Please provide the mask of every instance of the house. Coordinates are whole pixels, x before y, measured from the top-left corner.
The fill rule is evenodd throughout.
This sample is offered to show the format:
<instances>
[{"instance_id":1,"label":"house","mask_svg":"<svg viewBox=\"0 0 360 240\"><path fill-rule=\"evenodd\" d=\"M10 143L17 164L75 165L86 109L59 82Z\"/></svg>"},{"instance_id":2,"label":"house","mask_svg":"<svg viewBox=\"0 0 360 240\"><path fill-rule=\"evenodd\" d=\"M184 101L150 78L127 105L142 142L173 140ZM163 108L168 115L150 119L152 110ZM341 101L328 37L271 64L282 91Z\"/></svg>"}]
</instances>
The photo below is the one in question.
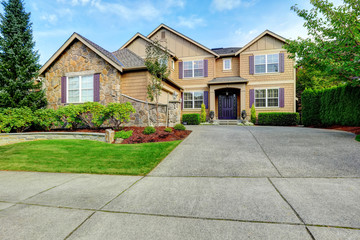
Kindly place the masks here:
<instances>
[{"instance_id":1,"label":"house","mask_svg":"<svg viewBox=\"0 0 360 240\"><path fill-rule=\"evenodd\" d=\"M79 34L74 33L40 70L40 75L45 78L45 87L49 106L53 108L70 103L76 103L88 101L97 101L103 104L120 101L122 95L146 102L147 86L150 76L144 64L146 46L156 40L170 53L168 64L171 72L169 77L165 82L159 103L167 104L170 99L180 101L181 105L181 113L200 113L201 104L204 103L208 112L213 110L217 119L240 119L241 111L245 110L249 115L251 106L254 104L257 112L295 112L295 89L296 75L294 67L294 60L288 58L288 53L283 47L286 39L268 30L262 33L243 47L223 48L210 49L188 37L165 25L161 24L147 36L137 33L117 51L109 52Z\"/></svg>"}]
</instances>

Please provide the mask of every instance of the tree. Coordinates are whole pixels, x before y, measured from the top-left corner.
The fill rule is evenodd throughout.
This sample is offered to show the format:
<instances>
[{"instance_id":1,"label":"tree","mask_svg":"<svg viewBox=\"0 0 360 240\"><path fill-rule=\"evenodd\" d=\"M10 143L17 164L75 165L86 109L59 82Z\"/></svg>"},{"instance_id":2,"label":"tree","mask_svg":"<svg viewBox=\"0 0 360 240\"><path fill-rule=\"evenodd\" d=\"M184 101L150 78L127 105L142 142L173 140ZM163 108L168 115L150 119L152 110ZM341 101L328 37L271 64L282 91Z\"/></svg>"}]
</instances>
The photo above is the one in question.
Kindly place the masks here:
<instances>
[{"instance_id":1,"label":"tree","mask_svg":"<svg viewBox=\"0 0 360 240\"><path fill-rule=\"evenodd\" d=\"M38 52L33 50L35 45L32 34L32 24L30 21L30 13L26 13L24 7L22 0L1 1L4 8L4 14L0 14L1 21L0 26L0 107L28 107L33 110L46 106L46 101L44 92L41 88L41 82L37 83L36 80L40 66L38 62L39 58Z\"/></svg>"},{"instance_id":2,"label":"tree","mask_svg":"<svg viewBox=\"0 0 360 240\"><path fill-rule=\"evenodd\" d=\"M327 0L309 0L314 7L310 10L301 10L296 5L291 8L301 17L305 20L304 26L307 28L309 37L304 39L299 37L297 40L289 40L287 45L284 46L291 54L290 58L296 58L298 66L304 67L309 72L321 71L323 76L330 77L339 81L343 81L355 85L360 85L360 16L360 5L358 0L343 0L343 5L337 6Z\"/></svg>"},{"instance_id":3,"label":"tree","mask_svg":"<svg viewBox=\"0 0 360 240\"><path fill-rule=\"evenodd\" d=\"M170 73L168 66L169 53L166 48L162 47L158 41L153 41L153 43L147 45L146 50L146 55L145 64L151 76L150 81L147 87L147 92L148 98L151 102L155 102L156 108L157 125L159 122L159 115L158 108L159 98L161 94L161 91L163 87L163 81L169 77Z\"/></svg>"}]
</instances>

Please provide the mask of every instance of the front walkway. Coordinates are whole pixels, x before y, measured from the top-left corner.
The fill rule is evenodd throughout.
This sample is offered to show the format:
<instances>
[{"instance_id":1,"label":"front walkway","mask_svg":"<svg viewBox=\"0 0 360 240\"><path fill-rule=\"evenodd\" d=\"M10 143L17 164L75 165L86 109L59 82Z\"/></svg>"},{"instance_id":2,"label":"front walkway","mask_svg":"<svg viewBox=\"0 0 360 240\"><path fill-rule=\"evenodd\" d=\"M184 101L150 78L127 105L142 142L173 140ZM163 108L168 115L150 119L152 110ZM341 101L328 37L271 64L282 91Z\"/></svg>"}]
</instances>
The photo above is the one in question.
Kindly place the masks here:
<instances>
[{"instance_id":1,"label":"front walkway","mask_svg":"<svg viewBox=\"0 0 360 240\"><path fill-rule=\"evenodd\" d=\"M194 132L181 144L155 169L147 177L73 174L18 172L0 172L0 235L0 239L360 239L360 143L354 141L354 135L339 131L286 127L198 126L193 128Z\"/></svg>"}]
</instances>

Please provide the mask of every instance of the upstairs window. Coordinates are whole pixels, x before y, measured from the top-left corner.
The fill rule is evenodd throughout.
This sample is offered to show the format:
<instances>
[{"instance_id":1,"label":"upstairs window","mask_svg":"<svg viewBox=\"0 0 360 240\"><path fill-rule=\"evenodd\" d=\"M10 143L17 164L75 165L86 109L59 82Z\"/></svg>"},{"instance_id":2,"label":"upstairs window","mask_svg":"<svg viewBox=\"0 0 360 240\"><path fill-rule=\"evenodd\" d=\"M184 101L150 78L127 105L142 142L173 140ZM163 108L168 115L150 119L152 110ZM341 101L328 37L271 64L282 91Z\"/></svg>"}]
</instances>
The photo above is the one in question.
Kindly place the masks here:
<instances>
[{"instance_id":1,"label":"upstairs window","mask_svg":"<svg viewBox=\"0 0 360 240\"><path fill-rule=\"evenodd\" d=\"M229 59L223 59L223 70L231 70L231 58L227 58Z\"/></svg>"},{"instance_id":2,"label":"upstairs window","mask_svg":"<svg viewBox=\"0 0 360 240\"><path fill-rule=\"evenodd\" d=\"M202 60L199 60L195 61L186 61L183 63L184 69L184 75L183 73L184 78L205 77L204 76L204 61Z\"/></svg>"},{"instance_id":3,"label":"upstairs window","mask_svg":"<svg viewBox=\"0 0 360 240\"><path fill-rule=\"evenodd\" d=\"M255 74L264 73L274 73L279 72L279 54L270 54L268 55L259 55L255 56L255 62L254 60L255 70Z\"/></svg>"},{"instance_id":4,"label":"upstairs window","mask_svg":"<svg viewBox=\"0 0 360 240\"><path fill-rule=\"evenodd\" d=\"M94 98L94 88L93 90L94 84L93 79L94 79L93 75L90 75L86 76L82 76L68 77L67 80L68 91L67 98L68 96L67 102L70 103L76 103L93 102Z\"/></svg>"}]
</instances>

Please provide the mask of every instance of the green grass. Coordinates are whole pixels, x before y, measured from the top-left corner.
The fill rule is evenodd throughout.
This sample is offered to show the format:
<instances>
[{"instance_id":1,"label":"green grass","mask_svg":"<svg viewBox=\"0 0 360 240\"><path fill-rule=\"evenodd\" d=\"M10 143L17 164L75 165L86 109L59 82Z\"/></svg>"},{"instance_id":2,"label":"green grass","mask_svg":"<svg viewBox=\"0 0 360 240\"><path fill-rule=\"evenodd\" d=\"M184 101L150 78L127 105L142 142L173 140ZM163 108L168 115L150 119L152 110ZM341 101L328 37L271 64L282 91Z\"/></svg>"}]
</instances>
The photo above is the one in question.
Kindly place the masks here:
<instances>
[{"instance_id":1,"label":"green grass","mask_svg":"<svg viewBox=\"0 0 360 240\"><path fill-rule=\"evenodd\" d=\"M357 135L355 139L360 142L360 135Z\"/></svg>"},{"instance_id":2,"label":"green grass","mask_svg":"<svg viewBox=\"0 0 360 240\"><path fill-rule=\"evenodd\" d=\"M156 143L132 144L117 145L87 140L43 140L41 141L36 141L19 143L10 145L0 146L0 170L38 171L43 172L61 172L84 173L111 174L136 175L144 175L148 173L178 145L181 141L164 142Z\"/></svg>"}]
</instances>

